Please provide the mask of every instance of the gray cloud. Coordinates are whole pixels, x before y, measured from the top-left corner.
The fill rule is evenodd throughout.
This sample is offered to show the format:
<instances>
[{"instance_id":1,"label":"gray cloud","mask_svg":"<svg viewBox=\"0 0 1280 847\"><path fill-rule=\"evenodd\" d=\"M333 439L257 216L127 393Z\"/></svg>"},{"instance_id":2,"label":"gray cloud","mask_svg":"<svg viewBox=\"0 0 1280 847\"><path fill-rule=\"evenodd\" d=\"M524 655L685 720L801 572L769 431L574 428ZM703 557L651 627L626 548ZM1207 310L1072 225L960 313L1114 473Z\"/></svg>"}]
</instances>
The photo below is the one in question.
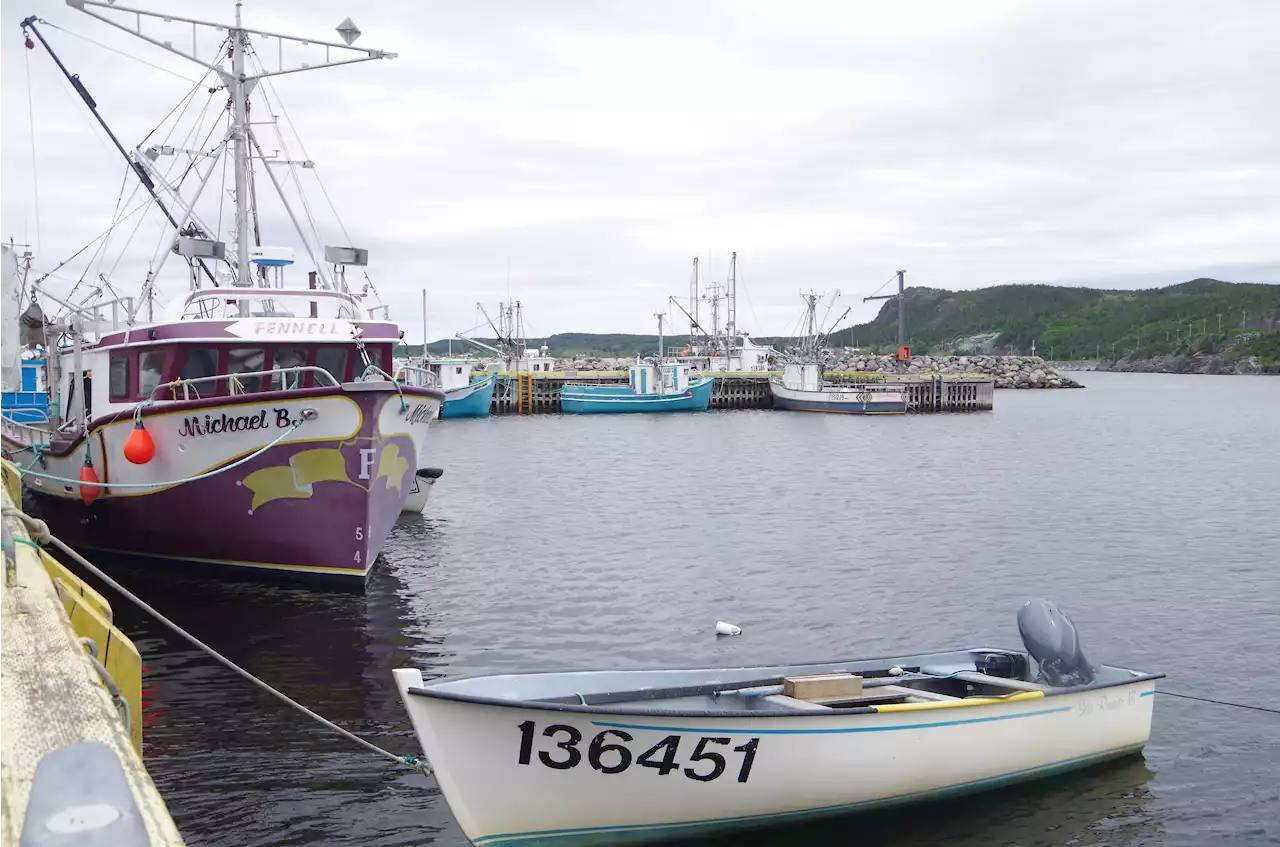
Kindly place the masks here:
<instances>
[{"instance_id":1,"label":"gray cloud","mask_svg":"<svg viewBox=\"0 0 1280 847\"><path fill-rule=\"evenodd\" d=\"M276 87L354 241L372 250L374 282L416 339L419 289L430 289L433 336L473 327L476 301L520 297L532 331L650 331L666 295L686 292L690 257L701 254L712 275L723 278L730 250L740 251L740 323L765 335L794 324L800 288L841 289L859 319L876 311L859 299L904 266L912 283L953 288L1032 280L1127 287L1205 275L1280 281L1280 116L1273 107L1280 90L1280 6L1269 2L997 3L541 3L348 4L320 0L306 5L248 4L248 25L323 38L349 13L365 32L359 44L397 51L397 60L279 77ZM39 267L49 268L107 226L124 171L40 50L28 55L14 36L3 41L3 234L35 239L24 65L30 66L38 148L41 232ZM113 125L131 144L150 130L189 87L184 82L52 29L45 32L74 71L82 74ZM199 70L51 1L32 5L53 23L191 77ZM118 267L117 285L139 279L163 230L153 214ZM280 208L263 200L267 243L296 243ZM174 14L226 20L230 5L190 1ZM312 183L307 197L331 244L343 240ZM181 291L181 274L165 279L165 292Z\"/></svg>"}]
</instances>

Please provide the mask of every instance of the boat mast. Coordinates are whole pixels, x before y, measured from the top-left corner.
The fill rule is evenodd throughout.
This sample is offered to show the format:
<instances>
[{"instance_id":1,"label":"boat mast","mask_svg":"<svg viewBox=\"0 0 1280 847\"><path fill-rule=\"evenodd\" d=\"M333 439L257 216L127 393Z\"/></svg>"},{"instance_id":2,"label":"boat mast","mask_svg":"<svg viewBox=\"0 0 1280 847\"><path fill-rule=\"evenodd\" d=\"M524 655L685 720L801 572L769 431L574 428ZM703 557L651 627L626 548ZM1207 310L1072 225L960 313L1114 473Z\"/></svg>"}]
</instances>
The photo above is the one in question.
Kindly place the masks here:
<instances>
[{"instance_id":1,"label":"boat mast","mask_svg":"<svg viewBox=\"0 0 1280 847\"><path fill-rule=\"evenodd\" d=\"M690 284L690 342L693 343L695 329L701 329L697 319L698 311L698 283L699 259L694 256Z\"/></svg>"},{"instance_id":2,"label":"boat mast","mask_svg":"<svg viewBox=\"0 0 1280 847\"><path fill-rule=\"evenodd\" d=\"M422 322L424 337L421 358L425 367L427 353L428 334L427 311L427 289L422 288Z\"/></svg>"},{"instance_id":3,"label":"boat mast","mask_svg":"<svg viewBox=\"0 0 1280 847\"><path fill-rule=\"evenodd\" d=\"M736 339L736 250L731 255L726 302L726 356L730 355Z\"/></svg>"},{"instance_id":4,"label":"boat mast","mask_svg":"<svg viewBox=\"0 0 1280 847\"><path fill-rule=\"evenodd\" d=\"M231 92L233 107L231 132L232 136L235 189L235 240L237 259L236 285L250 288L253 284L251 277L248 246L248 228L249 224L248 193L249 151L247 132L246 82L244 68L245 34L242 28L242 2L237 0L235 8L235 27L230 30L232 67L231 77L228 82ZM240 298L237 305L240 316L248 316L249 304L248 299Z\"/></svg>"},{"instance_id":5,"label":"boat mast","mask_svg":"<svg viewBox=\"0 0 1280 847\"><path fill-rule=\"evenodd\" d=\"M336 27L344 43L323 41L246 28L242 21L242 0L236 1L235 24L231 26L163 13L116 5L114 0L66 0L67 5L128 34L189 60L215 73L230 92L232 109L230 134L233 145L235 188L234 196L235 214L236 286L253 286L249 257L249 230L253 204L250 193L252 146L261 158L266 159L249 125L249 95L262 79L283 74L396 57L394 53L351 46L361 33L349 17ZM275 40L280 47L277 71L264 68L252 77L246 73L245 57L251 34ZM231 71L226 71L221 55L212 64L199 57L196 49L197 31L199 27L226 32L230 45ZM188 51L173 41L153 37L142 32L143 18L191 25L191 47ZM324 48L324 59L286 68L283 63L283 42ZM304 233L285 196L281 185L268 168L268 174L308 254L316 261L310 241ZM323 266L317 261L316 274L330 290L337 289ZM127 26L111 16L122 14L132 16L132 26ZM242 316L248 314L249 303L241 298L237 308ZM337 58L329 58L337 51Z\"/></svg>"}]
</instances>

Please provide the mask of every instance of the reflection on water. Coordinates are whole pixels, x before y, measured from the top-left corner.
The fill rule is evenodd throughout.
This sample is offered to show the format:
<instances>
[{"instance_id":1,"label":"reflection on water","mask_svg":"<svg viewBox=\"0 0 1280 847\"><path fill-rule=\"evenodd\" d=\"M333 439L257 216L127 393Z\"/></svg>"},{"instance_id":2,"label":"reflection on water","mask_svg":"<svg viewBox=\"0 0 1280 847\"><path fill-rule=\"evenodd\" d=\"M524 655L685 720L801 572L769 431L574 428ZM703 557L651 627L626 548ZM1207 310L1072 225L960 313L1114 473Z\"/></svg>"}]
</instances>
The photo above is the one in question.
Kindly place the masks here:
<instances>
[{"instance_id":1,"label":"reflection on water","mask_svg":"<svg viewBox=\"0 0 1280 847\"><path fill-rule=\"evenodd\" d=\"M1231 680L1231 699L1262 703L1280 700L1280 677L1255 671L1275 667L1280 515L1280 379L1086 374L1086 392L1000 392L993 414L912 416L894 420L750 411L662 416L536 417L443 421L433 429L433 461L446 469L424 516L401 516L363 595L124 568L120 580L234 661L335 721L397 753L418 752L389 671L413 664L433 676L573 668L771 664L968 645L1017 645L1014 612L1027 596L1050 596L1071 610L1092 659L1170 673L1169 689L1206 692L1208 679ZM466 843L432 781L391 766L312 724L117 602L117 615L145 655L147 763L191 845L321 844L390 845ZM1141 756L1026 785L931 804L733 836L734 844L1010 845L1275 843L1280 827L1275 771L1280 754L1277 718L1158 697L1152 742ZM718 618L743 625L742 637L717 640L710 630Z\"/></svg>"},{"instance_id":2,"label":"reflection on water","mask_svg":"<svg viewBox=\"0 0 1280 847\"><path fill-rule=\"evenodd\" d=\"M1017 786L913 806L898 807L861 815L844 815L810 823L686 842L699 847L773 847L782 843L862 845L945 844L960 847L985 847L994 843L1032 844L1043 847L1104 843L1118 845L1159 842L1160 826L1145 809L1152 798L1146 784L1153 774L1140 755L1090 767L1063 778L1041 780Z\"/></svg>"}]
</instances>

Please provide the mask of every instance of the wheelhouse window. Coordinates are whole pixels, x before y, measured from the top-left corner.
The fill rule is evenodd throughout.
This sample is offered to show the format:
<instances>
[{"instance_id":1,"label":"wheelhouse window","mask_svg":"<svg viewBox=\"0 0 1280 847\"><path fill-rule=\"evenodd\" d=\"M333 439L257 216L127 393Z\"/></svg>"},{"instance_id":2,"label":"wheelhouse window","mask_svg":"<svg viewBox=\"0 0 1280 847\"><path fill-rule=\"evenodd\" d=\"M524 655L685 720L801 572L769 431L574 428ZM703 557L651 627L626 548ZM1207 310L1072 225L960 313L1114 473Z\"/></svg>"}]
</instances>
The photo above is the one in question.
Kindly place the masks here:
<instances>
[{"instance_id":1,"label":"wheelhouse window","mask_svg":"<svg viewBox=\"0 0 1280 847\"><path fill-rule=\"evenodd\" d=\"M109 363L109 396L112 401L131 399L131 357L126 353L111 355Z\"/></svg>"},{"instance_id":2,"label":"wheelhouse window","mask_svg":"<svg viewBox=\"0 0 1280 847\"><path fill-rule=\"evenodd\" d=\"M325 346L319 348L316 353L315 362L316 366L330 373L339 384L346 380L347 358L347 349L343 347Z\"/></svg>"},{"instance_id":3,"label":"wheelhouse window","mask_svg":"<svg viewBox=\"0 0 1280 847\"><path fill-rule=\"evenodd\" d=\"M233 348L228 351L228 373L233 375L242 374L265 370L266 355L262 348ZM233 393L253 393L262 391L263 379L260 375L250 377L241 377L232 381Z\"/></svg>"},{"instance_id":4,"label":"wheelhouse window","mask_svg":"<svg viewBox=\"0 0 1280 847\"><path fill-rule=\"evenodd\" d=\"M218 372L218 348L186 348L180 377L185 380L198 379L215 376ZM205 394L218 392L219 386L206 383L196 387Z\"/></svg>"},{"instance_id":5,"label":"wheelhouse window","mask_svg":"<svg viewBox=\"0 0 1280 847\"><path fill-rule=\"evenodd\" d=\"M304 349L292 347L276 347L274 357L273 370L303 367L306 363L306 353ZM301 388L304 380L304 374L300 372L294 373L277 372L272 374L271 379L272 390L281 390Z\"/></svg>"},{"instance_id":6,"label":"wheelhouse window","mask_svg":"<svg viewBox=\"0 0 1280 847\"><path fill-rule=\"evenodd\" d=\"M139 357L139 366L138 389L140 395L147 397L159 386L163 378L167 357L167 351L160 350L142 352Z\"/></svg>"}]
</instances>

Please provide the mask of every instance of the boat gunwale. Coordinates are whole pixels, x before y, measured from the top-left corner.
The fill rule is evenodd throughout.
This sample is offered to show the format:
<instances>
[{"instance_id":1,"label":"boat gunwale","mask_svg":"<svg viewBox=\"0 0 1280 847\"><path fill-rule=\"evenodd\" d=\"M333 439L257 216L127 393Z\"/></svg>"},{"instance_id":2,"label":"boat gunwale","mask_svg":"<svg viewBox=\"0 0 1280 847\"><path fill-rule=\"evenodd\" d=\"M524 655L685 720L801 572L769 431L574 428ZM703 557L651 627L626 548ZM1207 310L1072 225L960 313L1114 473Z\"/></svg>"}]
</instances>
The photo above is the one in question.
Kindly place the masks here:
<instances>
[{"instance_id":1,"label":"boat gunwale","mask_svg":"<svg viewBox=\"0 0 1280 847\"><path fill-rule=\"evenodd\" d=\"M430 685L407 687L407 694L476 705L591 714L606 714L690 718L825 718L836 716L872 714L899 714L891 712L880 712L873 706L830 707L820 712L719 709L663 709L629 705L638 701L596 704L564 703L506 698L452 691ZM1085 693L1163 679L1167 675L1162 672L1147 672L1107 665L1098 665L1131 674L1130 678L1062 688L1044 687L1042 699L1061 695ZM925 660L941 654L970 653L1022 653L1002 648L973 648L946 650L904 656L876 657L806 663L802 666L794 665L760 666L759 670L864 662L891 661L898 663ZM450 684L499 676L539 676L553 674L593 673L590 671L555 671L512 674L488 674L437 681ZM739 668L667 668L660 671L708 671L751 670L756 668L748 666ZM968 708L1002 705L1006 702L1027 704L1027 699L977 703ZM759 680L741 680L714 684L748 687ZM703 686L672 686L665 690L685 690L708 687ZM664 689L654 688L647 693L661 695ZM655 671L642 669L623 673L644 673Z\"/></svg>"},{"instance_id":2,"label":"boat gunwale","mask_svg":"<svg viewBox=\"0 0 1280 847\"><path fill-rule=\"evenodd\" d=\"M221 406L250 405L263 403L270 399L278 401L330 397L348 397L353 394L377 392L413 397L427 397L443 402L446 398L444 392L434 388L403 386L384 380L343 382L337 385L249 392L231 395L212 395L201 398L177 400L163 400L150 405L137 404L133 407L101 415L93 419L70 439L52 438L42 454L50 458L65 458L72 455L81 442L101 429L132 417L140 411L142 419L177 412L187 412ZM21 442L5 434L5 439L21 447ZM49 435L55 435L56 431L50 430Z\"/></svg>"},{"instance_id":3,"label":"boat gunwale","mask_svg":"<svg viewBox=\"0 0 1280 847\"><path fill-rule=\"evenodd\" d=\"M693 391L703 388L708 383L714 384L715 376L707 376L690 383L684 391L670 394L642 394L634 393L634 388L626 383L611 384L567 383L560 387L560 398L584 402L615 402L620 399L630 401L636 400L650 402L670 402L678 400L690 399ZM582 392L573 389L590 389ZM629 388L633 393L625 393ZM609 389L613 389L615 393L610 393ZM600 392L596 389L607 389Z\"/></svg>"}]
</instances>

